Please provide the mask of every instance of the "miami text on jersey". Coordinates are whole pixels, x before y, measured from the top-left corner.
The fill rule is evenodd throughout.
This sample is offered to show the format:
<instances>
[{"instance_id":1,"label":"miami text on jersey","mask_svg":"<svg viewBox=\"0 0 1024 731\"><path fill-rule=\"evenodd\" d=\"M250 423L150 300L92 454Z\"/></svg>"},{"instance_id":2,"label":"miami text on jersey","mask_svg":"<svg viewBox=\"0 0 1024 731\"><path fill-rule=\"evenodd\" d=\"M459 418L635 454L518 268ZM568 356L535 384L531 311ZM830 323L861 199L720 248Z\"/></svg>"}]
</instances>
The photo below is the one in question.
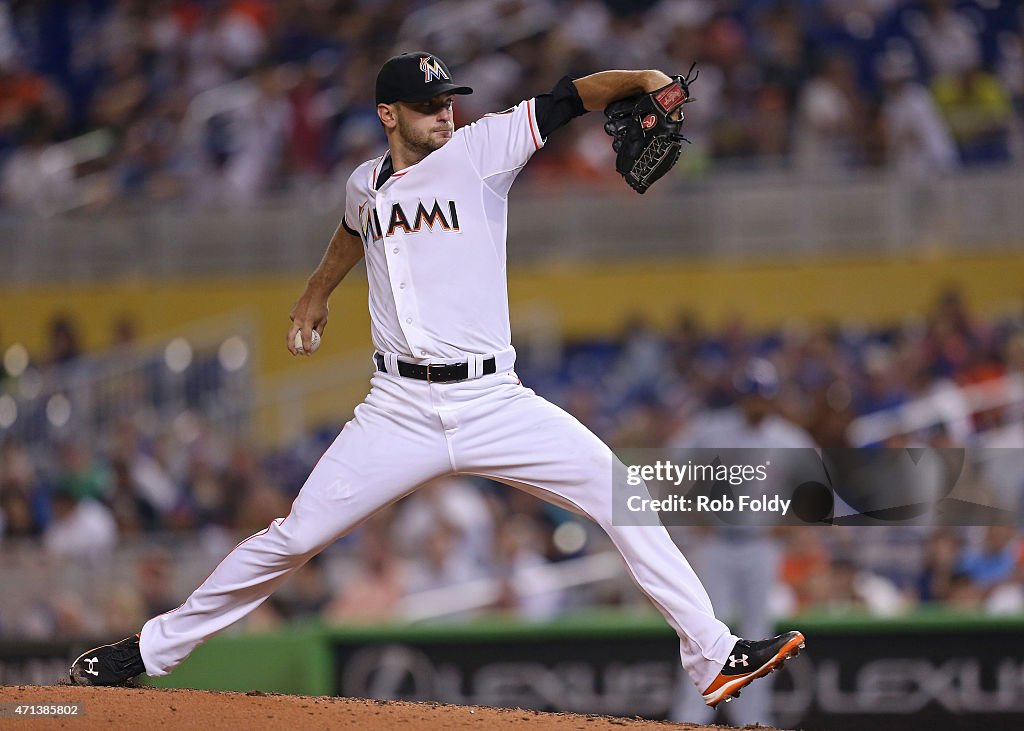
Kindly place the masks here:
<instances>
[{"instance_id":1,"label":"miami text on jersey","mask_svg":"<svg viewBox=\"0 0 1024 731\"><path fill-rule=\"evenodd\" d=\"M450 231L459 231L459 221L456 202L452 200L447 201L447 216L436 198L429 210L422 200L418 202L415 213L410 217L399 202L393 203L388 221L386 233L382 234L381 224L375 208L371 206L360 206L359 212L360 220L360 234L364 245L369 245L370 241L377 241L385 237L391 237L398 229L408 234L421 232L425 223L427 229L432 231L436 223L439 230Z\"/></svg>"}]
</instances>

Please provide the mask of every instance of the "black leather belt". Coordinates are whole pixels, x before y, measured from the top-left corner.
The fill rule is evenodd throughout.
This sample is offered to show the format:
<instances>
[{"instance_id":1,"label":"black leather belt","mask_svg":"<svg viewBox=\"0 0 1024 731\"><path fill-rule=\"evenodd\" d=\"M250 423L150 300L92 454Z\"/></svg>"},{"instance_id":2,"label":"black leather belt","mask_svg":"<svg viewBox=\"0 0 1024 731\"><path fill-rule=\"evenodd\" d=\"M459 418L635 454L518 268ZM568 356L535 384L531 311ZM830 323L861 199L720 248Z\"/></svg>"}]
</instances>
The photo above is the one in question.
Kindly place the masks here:
<instances>
[{"instance_id":1,"label":"black leather belt","mask_svg":"<svg viewBox=\"0 0 1024 731\"><path fill-rule=\"evenodd\" d=\"M422 365L398 361L398 375L404 377L427 381L429 383L435 382L442 383L469 379L469 363L441 364L432 364ZM490 357L482 362L482 374L486 375L496 373L495 357ZM379 353L375 353L374 358L378 370L387 373L384 357Z\"/></svg>"}]
</instances>

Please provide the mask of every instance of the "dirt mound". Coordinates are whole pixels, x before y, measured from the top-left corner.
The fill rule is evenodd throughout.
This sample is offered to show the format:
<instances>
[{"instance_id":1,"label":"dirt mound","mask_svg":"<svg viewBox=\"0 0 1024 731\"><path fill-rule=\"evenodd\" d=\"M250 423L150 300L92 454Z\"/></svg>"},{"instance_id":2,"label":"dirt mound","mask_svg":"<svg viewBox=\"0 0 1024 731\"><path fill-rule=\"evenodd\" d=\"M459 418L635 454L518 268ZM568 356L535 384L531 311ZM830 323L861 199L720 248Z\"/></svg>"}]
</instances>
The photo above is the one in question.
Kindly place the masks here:
<instances>
[{"instance_id":1,"label":"dirt mound","mask_svg":"<svg viewBox=\"0 0 1024 731\"><path fill-rule=\"evenodd\" d=\"M353 729L392 729L397 728L454 731L462 730L519 729L565 731L698 731L724 728L574 714L542 713L524 710L327 697L293 696L258 692L238 693L174 689L136 688L87 688L60 685L56 686L0 686L0 703L5 719L0 717L0 727L11 722L12 704L81 704L80 717L42 718L20 713L17 728L34 729L82 728L85 724L112 729L198 728L202 730L252 728ZM759 726L760 731L773 731Z\"/></svg>"}]
</instances>

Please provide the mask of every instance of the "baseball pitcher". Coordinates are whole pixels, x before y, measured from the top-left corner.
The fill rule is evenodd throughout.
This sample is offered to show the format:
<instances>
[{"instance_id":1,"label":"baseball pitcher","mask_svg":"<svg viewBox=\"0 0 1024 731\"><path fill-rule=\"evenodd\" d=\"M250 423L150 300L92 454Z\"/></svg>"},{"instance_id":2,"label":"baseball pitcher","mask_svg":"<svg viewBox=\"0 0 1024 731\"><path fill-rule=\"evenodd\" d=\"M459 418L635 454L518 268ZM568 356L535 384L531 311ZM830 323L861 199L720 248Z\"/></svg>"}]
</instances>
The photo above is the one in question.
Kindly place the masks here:
<instances>
[{"instance_id":1,"label":"baseball pitcher","mask_svg":"<svg viewBox=\"0 0 1024 731\"><path fill-rule=\"evenodd\" d=\"M605 110L617 157L616 167L630 186L641 193L670 169L679 155L683 106L689 99L689 78L668 76L659 71L604 71L580 79L562 78L552 90L455 131L453 121L454 97L473 91L456 83L445 63L426 51L395 55L381 67L376 82L377 113L388 138L388 151L356 168L347 182L344 216L290 316L293 322L285 340L293 354L311 352L313 329L322 334L328 322L328 297L360 259L366 260L375 369L370 392L310 474L287 515L240 543L179 608L147 621L138 635L83 653L70 668L71 682L84 685L121 685L140 673L161 677L177 667L201 642L252 612L298 567L382 508L437 477L458 473L488 477L589 517L606 531L624 558L632 577L679 635L682 666L709 706L736 696L745 685L779 667L803 647L803 635L794 631L766 640L740 640L715 616L707 593L663 526L616 526L612 520L613 453L575 418L522 386L514 370L506 280L507 200L515 177L555 130L588 111Z\"/></svg>"}]
</instances>

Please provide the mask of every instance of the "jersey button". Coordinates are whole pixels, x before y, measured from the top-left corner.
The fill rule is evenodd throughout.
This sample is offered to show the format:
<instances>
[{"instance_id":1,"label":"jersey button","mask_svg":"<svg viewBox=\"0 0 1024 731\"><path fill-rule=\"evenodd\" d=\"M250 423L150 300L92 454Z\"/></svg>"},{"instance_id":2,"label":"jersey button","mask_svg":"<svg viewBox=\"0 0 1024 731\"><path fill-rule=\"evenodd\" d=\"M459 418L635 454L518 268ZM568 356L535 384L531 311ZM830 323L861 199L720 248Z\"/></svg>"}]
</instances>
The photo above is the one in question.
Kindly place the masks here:
<instances>
[{"instance_id":1,"label":"jersey button","mask_svg":"<svg viewBox=\"0 0 1024 731\"><path fill-rule=\"evenodd\" d=\"M396 247L393 249L393 253L397 254L398 252L399 254L399 249L400 248Z\"/></svg>"},{"instance_id":2,"label":"jersey button","mask_svg":"<svg viewBox=\"0 0 1024 731\"><path fill-rule=\"evenodd\" d=\"M405 289L406 285L403 281L399 286L400 289Z\"/></svg>"},{"instance_id":3,"label":"jersey button","mask_svg":"<svg viewBox=\"0 0 1024 731\"><path fill-rule=\"evenodd\" d=\"M406 320L407 324L411 324L413 320L412 319L411 317L407 317Z\"/></svg>"}]
</instances>

